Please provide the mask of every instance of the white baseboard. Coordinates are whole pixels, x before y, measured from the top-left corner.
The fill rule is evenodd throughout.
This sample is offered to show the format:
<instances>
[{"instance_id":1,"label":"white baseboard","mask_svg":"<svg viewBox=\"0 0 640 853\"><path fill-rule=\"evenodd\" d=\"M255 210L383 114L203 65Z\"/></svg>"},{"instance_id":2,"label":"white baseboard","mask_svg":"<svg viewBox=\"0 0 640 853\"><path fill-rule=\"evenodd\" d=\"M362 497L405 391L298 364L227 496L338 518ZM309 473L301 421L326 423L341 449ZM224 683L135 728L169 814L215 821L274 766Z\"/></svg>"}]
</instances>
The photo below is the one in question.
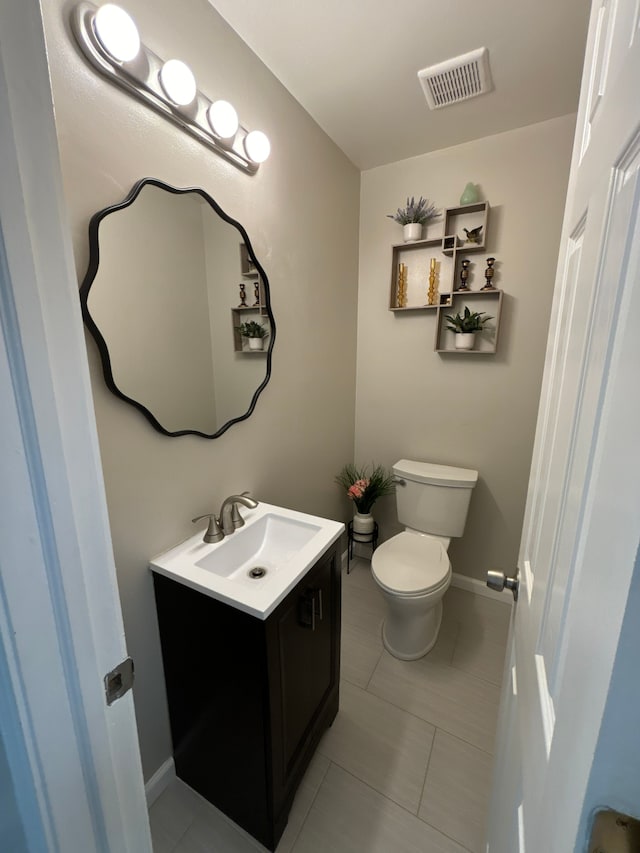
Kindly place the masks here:
<instances>
[{"instance_id":1,"label":"white baseboard","mask_svg":"<svg viewBox=\"0 0 640 853\"><path fill-rule=\"evenodd\" d=\"M453 572L451 585L473 593L499 601L503 603L511 603L511 596L508 596L503 593L490 589L483 581Z\"/></svg>"},{"instance_id":2,"label":"white baseboard","mask_svg":"<svg viewBox=\"0 0 640 853\"><path fill-rule=\"evenodd\" d=\"M163 792L175 778L175 769L173 757L169 757L145 784L145 791L147 802L147 807L150 808Z\"/></svg>"}]
</instances>

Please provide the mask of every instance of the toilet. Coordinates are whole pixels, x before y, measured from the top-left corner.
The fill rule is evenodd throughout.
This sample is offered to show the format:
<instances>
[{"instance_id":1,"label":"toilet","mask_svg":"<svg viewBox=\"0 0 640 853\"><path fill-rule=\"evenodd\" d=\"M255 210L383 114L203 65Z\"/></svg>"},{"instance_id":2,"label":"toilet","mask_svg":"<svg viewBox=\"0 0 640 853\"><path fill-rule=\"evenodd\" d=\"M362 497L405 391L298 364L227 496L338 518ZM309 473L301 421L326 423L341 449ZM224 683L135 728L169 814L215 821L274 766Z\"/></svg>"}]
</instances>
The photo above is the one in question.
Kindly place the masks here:
<instances>
[{"instance_id":1,"label":"toilet","mask_svg":"<svg viewBox=\"0 0 640 853\"><path fill-rule=\"evenodd\" d=\"M392 467L396 480L396 499L398 520L406 529L382 544L374 551L371 563L372 574L386 602L386 614L382 629L383 646L395 657L404 660L415 660L427 654L436 643L442 619L442 599L451 582L452 571L447 551L451 538L463 536L471 494L478 477L478 471L403 459Z\"/></svg>"}]
</instances>

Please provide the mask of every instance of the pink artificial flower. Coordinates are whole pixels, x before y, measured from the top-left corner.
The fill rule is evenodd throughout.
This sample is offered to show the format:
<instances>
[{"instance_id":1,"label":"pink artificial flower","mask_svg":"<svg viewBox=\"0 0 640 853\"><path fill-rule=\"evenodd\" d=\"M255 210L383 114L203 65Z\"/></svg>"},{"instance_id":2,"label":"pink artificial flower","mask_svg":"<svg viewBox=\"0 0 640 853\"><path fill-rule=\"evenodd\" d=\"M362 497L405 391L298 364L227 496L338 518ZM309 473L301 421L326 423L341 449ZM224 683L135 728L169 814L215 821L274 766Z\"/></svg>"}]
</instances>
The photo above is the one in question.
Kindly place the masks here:
<instances>
[{"instance_id":1,"label":"pink artificial flower","mask_svg":"<svg viewBox=\"0 0 640 853\"><path fill-rule=\"evenodd\" d=\"M353 484L349 487L347 493L348 497L353 500L359 499L363 496L364 492L369 485L369 479L359 479Z\"/></svg>"}]
</instances>

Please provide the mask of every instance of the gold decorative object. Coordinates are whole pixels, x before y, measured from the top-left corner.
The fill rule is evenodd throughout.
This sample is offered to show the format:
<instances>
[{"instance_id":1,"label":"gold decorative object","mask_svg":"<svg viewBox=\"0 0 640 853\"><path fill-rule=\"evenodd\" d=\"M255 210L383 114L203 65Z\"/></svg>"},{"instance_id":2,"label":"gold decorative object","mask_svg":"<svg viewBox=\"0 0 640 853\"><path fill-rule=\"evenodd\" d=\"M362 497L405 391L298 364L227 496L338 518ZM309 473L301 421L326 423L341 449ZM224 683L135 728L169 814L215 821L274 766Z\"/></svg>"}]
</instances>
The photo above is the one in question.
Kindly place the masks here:
<instances>
[{"instance_id":1,"label":"gold decorative object","mask_svg":"<svg viewBox=\"0 0 640 853\"><path fill-rule=\"evenodd\" d=\"M406 307L407 267L403 262L398 265L397 294L397 305L400 309Z\"/></svg>"},{"instance_id":2,"label":"gold decorative object","mask_svg":"<svg viewBox=\"0 0 640 853\"><path fill-rule=\"evenodd\" d=\"M467 283L469 272L468 267L469 269L470 262L467 258L461 261L460 282L460 286L456 289L459 291L465 291L469 290Z\"/></svg>"},{"instance_id":3,"label":"gold decorative object","mask_svg":"<svg viewBox=\"0 0 640 853\"><path fill-rule=\"evenodd\" d=\"M246 287L244 283L240 283L239 285L240 297L241 301L238 307L243 308L248 307L246 300Z\"/></svg>"},{"instance_id":4,"label":"gold decorative object","mask_svg":"<svg viewBox=\"0 0 640 853\"><path fill-rule=\"evenodd\" d=\"M491 290L495 289L492 283L494 272L493 266L496 259L493 257L491 257L486 259L487 267L484 274L487 283L483 286L482 290Z\"/></svg>"},{"instance_id":5,"label":"gold decorative object","mask_svg":"<svg viewBox=\"0 0 640 853\"><path fill-rule=\"evenodd\" d=\"M437 297L436 278L436 259L431 257L430 261L429 284L427 299L428 305L435 305Z\"/></svg>"}]
</instances>

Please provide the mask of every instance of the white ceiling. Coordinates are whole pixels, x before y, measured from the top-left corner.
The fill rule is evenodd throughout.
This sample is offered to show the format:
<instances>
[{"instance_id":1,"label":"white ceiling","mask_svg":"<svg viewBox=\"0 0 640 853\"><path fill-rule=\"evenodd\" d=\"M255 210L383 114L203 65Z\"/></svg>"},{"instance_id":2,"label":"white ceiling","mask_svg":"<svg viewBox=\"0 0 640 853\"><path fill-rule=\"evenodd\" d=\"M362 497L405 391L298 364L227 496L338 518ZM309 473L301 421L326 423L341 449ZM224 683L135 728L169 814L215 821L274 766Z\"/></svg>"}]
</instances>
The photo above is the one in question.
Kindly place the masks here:
<instances>
[{"instance_id":1,"label":"white ceiling","mask_svg":"<svg viewBox=\"0 0 640 853\"><path fill-rule=\"evenodd\" d=\"M401 0L225 0L209 1L352 161L362 170L576 111L589 8L586 0ZM491 93L439 110L429 111L417 77L417 70L482 46L488 47L495 88Z\"/></svg>"}]
</instances>

